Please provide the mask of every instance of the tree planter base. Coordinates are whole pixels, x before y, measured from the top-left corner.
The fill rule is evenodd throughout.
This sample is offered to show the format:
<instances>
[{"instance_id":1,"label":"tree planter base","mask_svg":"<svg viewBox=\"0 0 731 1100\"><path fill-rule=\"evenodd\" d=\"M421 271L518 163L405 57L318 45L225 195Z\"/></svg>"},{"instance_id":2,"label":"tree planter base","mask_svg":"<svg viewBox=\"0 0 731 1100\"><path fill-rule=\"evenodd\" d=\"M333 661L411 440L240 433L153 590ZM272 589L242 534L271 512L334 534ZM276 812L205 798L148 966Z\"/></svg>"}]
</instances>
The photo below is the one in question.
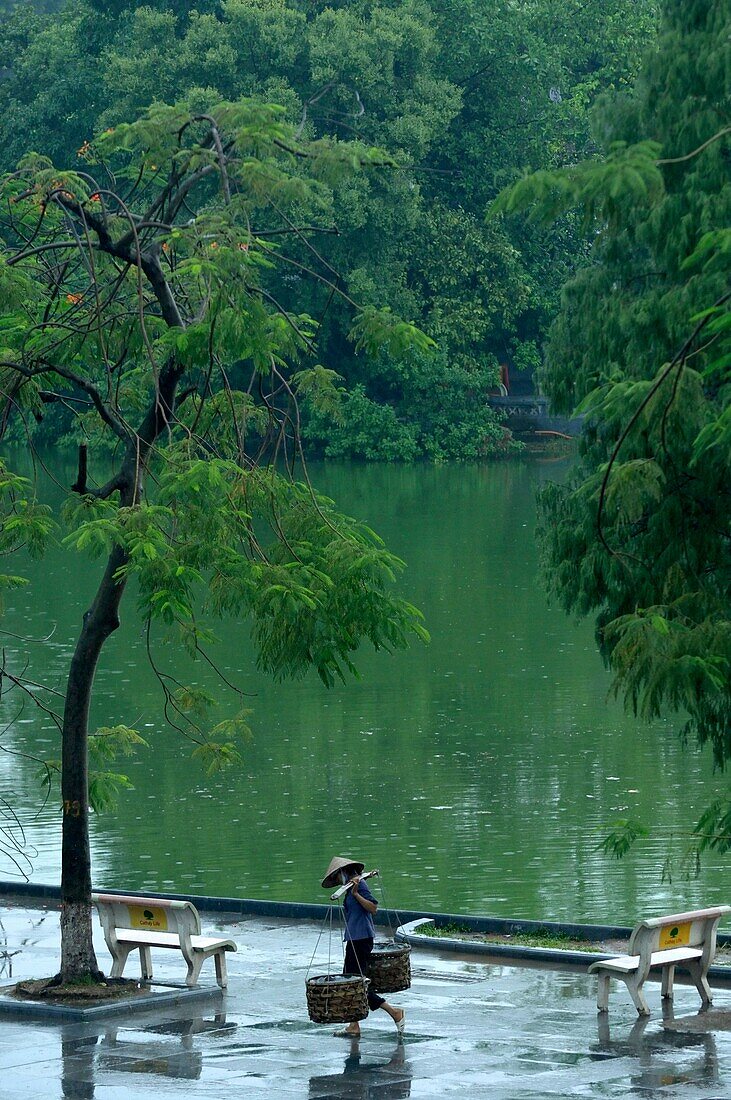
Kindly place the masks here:
<instances>
[{"instance_id":1,"label":"tree planter base","mask_svg":"<svg viewBox=\"0 0 731 1100\"><path fill-rule=\"evenodd\" d=\"M43 984L26 981L0 988L0 1018L24 1018L52 1022L94 1020L156 1012L163 1008L200 1002L219 1005L225 996L217 985L197 987L191 990L184 986L161 986L157 984L147 986L110 998L53 998L40 995L34 998L32 994L15 995L16 985L30 987Z\"/></svg>"},{"instance_id":2,"label":"tree planter base","mask_svg":"<svg viewBox=\"0 0 731 1100\"><path fill-rule=\"evenodd\" d=\"M55 978L19 981L9 994L22 1001L41 1001L45 1003L59 1004L69 1007L82 1007L97 1006L119 1000L127 1000L150 993L150 986L134 979L110 978L97 983L59 984Z\"/></svg>"}]
</instances>

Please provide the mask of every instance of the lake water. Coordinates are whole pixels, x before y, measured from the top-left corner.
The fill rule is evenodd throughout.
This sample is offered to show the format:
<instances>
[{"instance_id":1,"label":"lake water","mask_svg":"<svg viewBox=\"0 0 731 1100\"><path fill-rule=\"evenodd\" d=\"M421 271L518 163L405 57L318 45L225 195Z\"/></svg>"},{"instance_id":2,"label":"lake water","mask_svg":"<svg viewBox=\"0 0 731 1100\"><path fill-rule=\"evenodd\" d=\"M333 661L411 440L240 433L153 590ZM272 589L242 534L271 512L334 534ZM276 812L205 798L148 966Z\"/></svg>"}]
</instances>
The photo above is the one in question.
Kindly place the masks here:
<instances>
[{"instance_id":1,"label":"lake water","mask_svg":"<svg viewBox=\"0 0 731 1100\"><path fill-rule=\"evenodd\" d=\"M333 854L354 856L383 871L376 888L388 906L501 916L631 923L638 914L730 900L731 872L725 860L709 856L695 880L682 875L689 828L717 787L708 758L679 744L676 721L648 727L632 719L608 694L608 678L596 652L591 624L571 622L558 607L550 608L538 583L534 529L536 489L547 479L565 477L565 461L532 460L466 467L313 466L313 481L352 514L367 520L408 564L401 591L424 610L433 641L394 656L363 652L358 661L362 680L327 691L314 674L297 683L273 684L256 672L246 624L224 624L217 661L250 693L254 739L245 749L245 768L208 780L190 756L191 745L163 725L160 689L148 664L132 593L127 594L122 627L108 644L96 679L95 725L127 724L139 728L151 746L122 766L135 788L122 794L118 811L91 820L95 886L303 901L327 900L318 883ZM29 661L29 675L62 690L77 623L92 594L100 567L57 549L42 562L11 563L32 578L30 589L11 594L4 621L5 645L12 664ZM58 758L58 737L49 719L11 693L3 702L2 795L23 820L33 882L59 882L60 817L56 800L40 809L38 764L18 753ZM596 850L609 824L624 816L639 816L657 829L629 858L617 863ZM202 664L192 668L174 646L162 646L156 657L165 672L212 687L216 681ZM660 881L666 857L673 859L673 881ZM5 852L0 878L14 870Z\"/></svg>"}]
</instances>

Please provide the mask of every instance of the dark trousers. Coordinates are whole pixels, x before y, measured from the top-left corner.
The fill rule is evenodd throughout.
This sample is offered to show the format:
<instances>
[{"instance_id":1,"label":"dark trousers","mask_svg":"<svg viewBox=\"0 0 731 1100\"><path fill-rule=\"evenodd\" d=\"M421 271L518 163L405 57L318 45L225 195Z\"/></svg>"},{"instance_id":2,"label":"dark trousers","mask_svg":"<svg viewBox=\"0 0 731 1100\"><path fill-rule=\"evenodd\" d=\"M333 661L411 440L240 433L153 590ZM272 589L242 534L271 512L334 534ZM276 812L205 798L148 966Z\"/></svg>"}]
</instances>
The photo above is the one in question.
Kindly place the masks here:
<instances>
[{"instance_id":1,"label":"dark trousers","mask_svg":"<svg viewBox=\"0 0 731 1100\"><path fill-rule=\"evenodd\" d=\"M374 942L372 938L365 938L346 942L346 947L343 974L348 975L366 976L368 963L372 952ZM373 991L371 983L368 987L367 997L369 1009L373 1011L381 1007L385 1000Z\"/></svg>"}]
</instances>

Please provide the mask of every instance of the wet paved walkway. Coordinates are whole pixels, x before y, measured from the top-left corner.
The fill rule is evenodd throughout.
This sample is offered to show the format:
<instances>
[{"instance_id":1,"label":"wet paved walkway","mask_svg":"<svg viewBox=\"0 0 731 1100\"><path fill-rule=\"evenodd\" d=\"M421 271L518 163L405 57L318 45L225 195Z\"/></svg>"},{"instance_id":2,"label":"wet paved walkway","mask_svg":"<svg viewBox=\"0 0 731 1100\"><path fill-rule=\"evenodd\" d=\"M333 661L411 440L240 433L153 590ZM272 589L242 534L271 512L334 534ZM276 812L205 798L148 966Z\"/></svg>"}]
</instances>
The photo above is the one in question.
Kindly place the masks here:
<instances>
[{"instance_id":1,"label":"wet paved walkway","mask_svg":"<svg viewBox=\"0 0 731 1100\"><path fill-rule=\"evenodd\" d=\"M4 1098L118 1100L150 1096L158 1100L191 1095L212 1100L259 1096L341 1100L391 1100L461 1096L507 1100L568 1097L601 1098L651 1097L666 1100L729 1100L731 1096L731 1031L683 1032L683 1016L701 1024L695 989L677 984L674 1011L679 1031L662 1028L659 983L647 988L652 1017L640 1022L625 990L612 990L609 1019L600 1025L595 1009L595 983L582 973L503 965L415 950L412 989L389 998L407 1010L407 1040L398 1045L392 1021L381 1011L364 1022L361 1043L333 1037L334 1028L310 1023L306 1014L304 981L320 930L316 924L260 918L231 920L203 914L204 931L222 929L239 943L239 953L228 956L230 987L224 999L108 1021L65 1024L0 1020L0 1096ZM12 979L46 976L56 970L58 955L58 912L1 906L5 951L11 953ZM173 951L155 955L155 977L182 981L185 965ZM327 973L328 942L322 937L312 973ZM715 1009L731 1009L731 989L715 992ZM99 928L99 961L108 969L108 955ZM213 964L205 965L202 979L213 984ZM339 957L340 944L332 942L333 959Z\"/></svg>"}]
</instances>

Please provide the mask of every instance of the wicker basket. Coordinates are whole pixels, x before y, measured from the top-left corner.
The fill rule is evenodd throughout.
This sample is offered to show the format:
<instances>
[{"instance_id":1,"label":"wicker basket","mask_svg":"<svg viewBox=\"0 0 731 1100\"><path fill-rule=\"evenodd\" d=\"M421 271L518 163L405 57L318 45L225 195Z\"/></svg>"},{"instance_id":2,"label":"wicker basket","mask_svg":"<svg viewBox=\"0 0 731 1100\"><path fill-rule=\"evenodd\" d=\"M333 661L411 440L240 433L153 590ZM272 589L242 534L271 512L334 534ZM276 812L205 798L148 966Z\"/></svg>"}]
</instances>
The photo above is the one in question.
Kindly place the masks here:
<instances>
[{"instance_id":1,"label":"wicker basket","mask_svg":"<svg viewBox=\"0 0 731 1100\"><path fill-rule=\"evenodd\" d=\"M309 1018L315 1023L346 1023L365 1019L369 1012L366 992L369 980L360 976L329 974L306 979L306 993Z\"/></svg>"},{"instance_id":2,"label":"wicker basket","mask_svg":"<svg viewBox=\"0 0 731 1100\"><path fill-rule=\"evenodd\" d=\"M380 994L397 992L409 989L411 984L410 954L411 946L407 944L398 944L391 942L375 944L368 965L367 976L371 979L374 991Z\"/></svg>"}]
</instances>

